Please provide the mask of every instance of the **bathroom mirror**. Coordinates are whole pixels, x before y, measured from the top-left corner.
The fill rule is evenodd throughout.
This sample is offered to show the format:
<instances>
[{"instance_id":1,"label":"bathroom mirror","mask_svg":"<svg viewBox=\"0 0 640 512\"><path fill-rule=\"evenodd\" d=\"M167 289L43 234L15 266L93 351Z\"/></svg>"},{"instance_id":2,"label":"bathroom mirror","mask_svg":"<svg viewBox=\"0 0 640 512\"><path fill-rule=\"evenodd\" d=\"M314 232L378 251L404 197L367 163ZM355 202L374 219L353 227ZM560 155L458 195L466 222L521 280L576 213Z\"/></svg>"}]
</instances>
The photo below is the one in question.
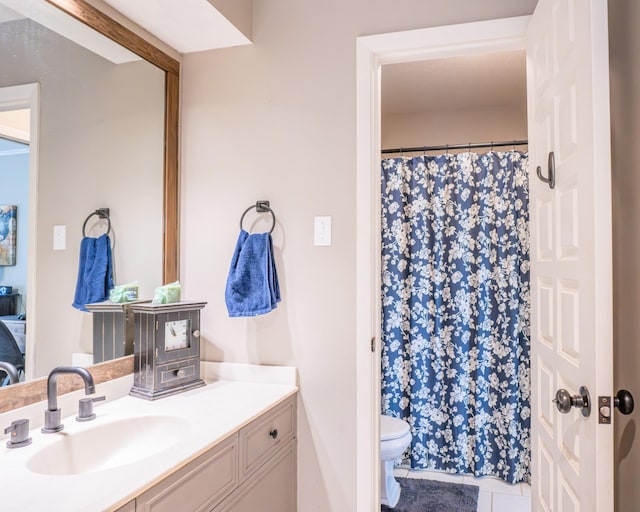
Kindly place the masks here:
<instances>
[{"instance_id":1,"label":"bathroom mirror","mask_svg":"<svg viewBox=\"0 0 640 512\"><path fill-rule=\"evenodd\" d=\"M21 299L17 313L26 313L26 379L45 376L53 366L72 363L72 353L79 357L92 351L92 314L71 308L78 271L79 247L85 220L98 208L110 208L115 283L140 282L141 298L151 298L155 286L177 280L178 247L178 104L179 62L83 0L0 0L0 111L30 107L3 101L2 91L18 85L37 84L37 115L29 114L38 124L31 128L31 150L28 183L28 203L18 210L17 261L27 268L26 284L18 287ZM86 236L99 236L108 230L106 222L93 215L86 224ZM0 285L11 285L11 266L0 266ZM98 43L88 42L87 27L96 32ZM15 201L0 197L0 205Z\"/></svg>"}]
</instances>

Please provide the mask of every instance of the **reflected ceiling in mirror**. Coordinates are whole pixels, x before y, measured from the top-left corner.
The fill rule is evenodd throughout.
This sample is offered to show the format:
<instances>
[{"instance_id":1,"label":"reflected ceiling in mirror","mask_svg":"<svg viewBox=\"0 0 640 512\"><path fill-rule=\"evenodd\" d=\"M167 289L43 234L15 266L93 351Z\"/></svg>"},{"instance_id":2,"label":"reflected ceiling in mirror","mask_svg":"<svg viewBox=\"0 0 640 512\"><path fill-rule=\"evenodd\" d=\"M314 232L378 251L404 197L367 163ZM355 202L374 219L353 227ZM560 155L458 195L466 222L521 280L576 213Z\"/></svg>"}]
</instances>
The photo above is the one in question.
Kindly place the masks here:
<instances>
[{"instance_id":1,"label":"reflected ceiling in mirror","mask_svg":"<svg viewBox=\"0 0 640 512\"><path fill-rule=\"evenodd\" d=\"M0 7L0 111L25 107L2 102L2 91L19 84L38 84L39 101L31 119L39 120L32 128L26 203L18 209L17 239L29 242L18 253L18 263L13 268L0 266L0 285L15 285L20 294L21 307L15 314L26 313L26 374L28 378L45 376L53 366L74 363L73 354L92 353L92 314L71 308L78 271L78 254L84 221L91 212L102 207L110 208L115 283L139 282L141 298L150 298L154 287L175 276L177 197L176 187L177 155L167 153L167 148L177 147L177 132L172 132L166 105L171 104L177 125L177 98L170 83L166 71L147 62L134 53L116 44L45 2L2 0L0 4L14 4L30 10L19 12ZM95 216L87 225L87 236L95 237L105 232L105 225ZM2 194L6 187L0 187L0 204L14 204L17 200ZM51 13L51 19L29 6L42 5ZM0 181L8 180L2 162L0 156ZM65 2L89 9L84 2ZM163 238L165 227L170 236ZM54 250L54 231L57 236Z\"/></svg>"}]
</instances>

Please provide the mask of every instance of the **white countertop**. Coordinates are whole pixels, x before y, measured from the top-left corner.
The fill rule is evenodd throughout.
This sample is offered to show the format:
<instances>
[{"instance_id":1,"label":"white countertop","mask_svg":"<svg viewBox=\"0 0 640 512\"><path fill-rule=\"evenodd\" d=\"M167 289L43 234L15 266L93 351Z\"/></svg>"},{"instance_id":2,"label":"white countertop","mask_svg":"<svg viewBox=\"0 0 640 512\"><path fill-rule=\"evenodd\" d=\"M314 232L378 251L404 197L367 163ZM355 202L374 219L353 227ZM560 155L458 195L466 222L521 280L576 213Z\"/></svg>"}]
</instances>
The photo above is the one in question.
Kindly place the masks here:
<instances>
[{"instance_id":1,"label":"white countertop","mask_svg":"<svg viewBox=\"0 0 640 512\"><path fill-rule=\"evenodd\" d=\"M297 392L295 369L271 367L253 367L257 371L252 373L250 365L233 365L221 364L202 369L205 381L211 381L204 387L154 401L125 396L103 404L96 403L94 411L98 416L95 420L83 423L75 421L76 407L64 409L71 414L64 419L65 430L52 434L42 434L38 428L31 430L32 444L26 447L10 449L6 448L6 436L0 448L0 478L3 490L0 500L2 510L25 512L45 510L72 512L115 510L235 432L258 416ZM32 472L27 467L27 461L37 452L54 442L57 438L130 416L165 415L184 417L191 423L179 441L159 453L144 456L134 463L90 473L71 475L45 475ZM221 380L240 376L246 380Z\"/></svg>"}]
</instances>

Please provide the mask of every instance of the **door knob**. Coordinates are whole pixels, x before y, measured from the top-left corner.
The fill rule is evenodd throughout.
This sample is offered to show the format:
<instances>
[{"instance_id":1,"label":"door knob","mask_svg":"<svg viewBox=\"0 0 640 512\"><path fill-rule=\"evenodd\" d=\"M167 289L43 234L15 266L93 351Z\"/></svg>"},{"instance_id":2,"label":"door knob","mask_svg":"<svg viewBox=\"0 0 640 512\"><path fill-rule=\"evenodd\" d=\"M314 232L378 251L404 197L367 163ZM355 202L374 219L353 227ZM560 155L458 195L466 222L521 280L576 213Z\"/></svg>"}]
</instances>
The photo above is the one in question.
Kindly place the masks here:
<instances>
[{"instance_id":1,"label":"door knob","mask_svg":"<svg viewBox=\"0 0 640 512\"><path fill-rule=\"evenodd\" d=\"M627 415L632 413L634 409L634 400L632 394L628 391L624 389L620 389L617 393L614 398L614 405L622 414Z\"/></svg>"},{"instance_id":2,"label":"door knob","mask_svg":"<svg viewBox=\"0 0 640 512\"><path fill-rule=\"evenodd\" d=\"M562 388L558 390L553 401L556 405L559 412L564 413L569 413L572 407L580 408L583 416L588 417L591 411L591 402L589 392L586 386L581 386L579 390L579 394L571 395L566 389Z\"/></svg>"}]
</instances>

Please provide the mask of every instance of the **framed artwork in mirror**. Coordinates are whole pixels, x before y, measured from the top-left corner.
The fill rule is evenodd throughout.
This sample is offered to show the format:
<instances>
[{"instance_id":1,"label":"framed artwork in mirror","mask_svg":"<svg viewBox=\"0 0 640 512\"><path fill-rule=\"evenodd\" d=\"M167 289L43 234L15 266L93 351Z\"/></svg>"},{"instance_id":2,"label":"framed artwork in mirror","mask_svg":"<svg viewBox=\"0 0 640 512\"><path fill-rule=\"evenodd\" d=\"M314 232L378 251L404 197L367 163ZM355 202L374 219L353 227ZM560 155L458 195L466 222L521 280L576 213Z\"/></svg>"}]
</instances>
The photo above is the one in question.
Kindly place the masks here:
<instances>
[{"instance_id":1,"label":"framed artwork in mirror","mask_svg":"<svg viewBox=\"0 0 640 512\"><path fill-rule=\"evenodd\" d=\"M16 235L17 227L16 220L17 206L13 205L0 205L0 265L5 266L16 265Z\"/></svg>"}]
</instances>

